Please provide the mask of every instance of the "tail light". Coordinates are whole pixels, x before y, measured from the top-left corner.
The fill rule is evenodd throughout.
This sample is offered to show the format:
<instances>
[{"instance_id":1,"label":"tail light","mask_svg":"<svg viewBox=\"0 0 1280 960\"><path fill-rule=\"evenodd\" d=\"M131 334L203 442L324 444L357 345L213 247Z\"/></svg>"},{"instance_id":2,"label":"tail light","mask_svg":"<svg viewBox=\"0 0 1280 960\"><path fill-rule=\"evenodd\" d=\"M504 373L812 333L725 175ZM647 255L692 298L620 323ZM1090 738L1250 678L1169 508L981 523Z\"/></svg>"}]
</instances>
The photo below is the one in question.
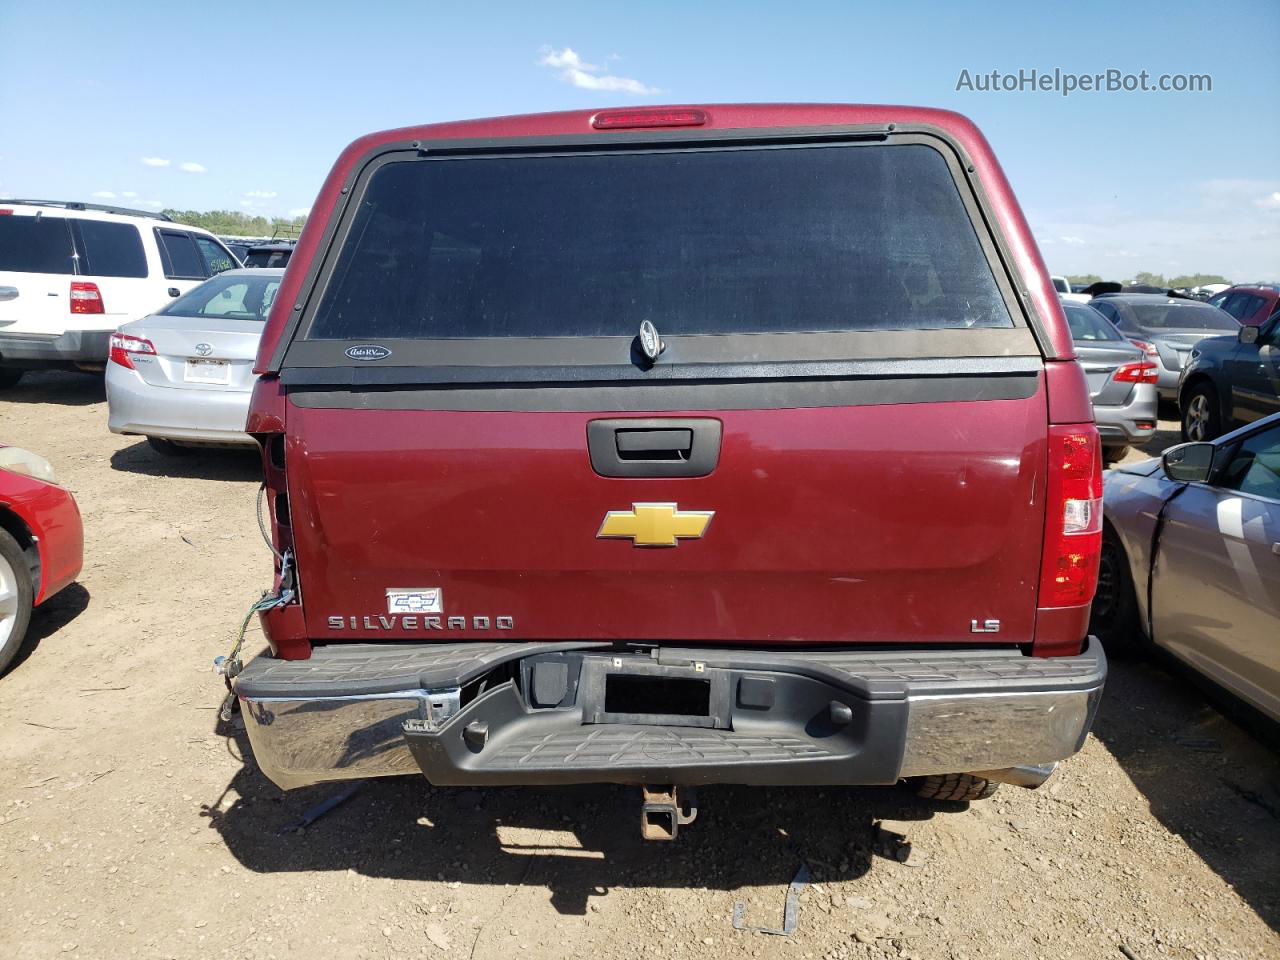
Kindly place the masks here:
<instances>
[{"instance_id":1,"label":"tail light","mask_svg":"<svg viewBox=\"0 0 1280 960\"><path fill-rule=\"evenodd\" d=\"M636 109L608 111L595 114L590 121L593 127L600 130L684 126L703 126L709 121L706 111L695 109Z\"/></svg>"},{"instance_id":2,"label":"tail light","mask_svg":"<svg viewBox=\"0 0 1280 960\"><path fill-rule=\"evenodd\" d=\"M149 340L117 332L112 334L109 341L109 360L129 369L136 369L129 354L138 354L155 355L156 351L153 344Z\"/></svg>"},{"instance_id":3,"label":"tail light","mask_svg":"<svg viewBox=\"0 0 1280 960\"><path fill-rule=\"evenodd\" d=\"M1159 354L1155 345L1150 342L1138 339L1129 339L1134 346L1141 348L1148 357L1157 358Z\"/></svg>"},{"instance_id":4,"label":"tail light","mask_svg":"<svg viewBox=\"0 0 1280 960\"><path fill-rule=\"evenodd\" d=\"M1114 372L1113 379L1118 382L1137 383L1156 383L1158 379L1158 368L1154 363L1146 362L1125 364Z\"/></svg>"},{"instance_id":5,"label":"tail light","mask_svg":"<svg viewBox=\"0 0 1280 960\"><path fill-rule=\"evenodd\" d=\"M1050 426L1045 531L1038 607L1070 607L1090 604L1096 587L1102 536L1102 492L1100 440L1094 425Z\"/></svg>"},{"instance_id":6,"label":"tail light","mask_svg":"<svg viewBox=\"0 0 1280 960\"><path fill-rule=\"evenodd\" d=\"M105 313L104 303L100 292L96 284L92 282L73 281L70 285L70 313L75 314L101 314Z\"/></svg>"}]
</instances>

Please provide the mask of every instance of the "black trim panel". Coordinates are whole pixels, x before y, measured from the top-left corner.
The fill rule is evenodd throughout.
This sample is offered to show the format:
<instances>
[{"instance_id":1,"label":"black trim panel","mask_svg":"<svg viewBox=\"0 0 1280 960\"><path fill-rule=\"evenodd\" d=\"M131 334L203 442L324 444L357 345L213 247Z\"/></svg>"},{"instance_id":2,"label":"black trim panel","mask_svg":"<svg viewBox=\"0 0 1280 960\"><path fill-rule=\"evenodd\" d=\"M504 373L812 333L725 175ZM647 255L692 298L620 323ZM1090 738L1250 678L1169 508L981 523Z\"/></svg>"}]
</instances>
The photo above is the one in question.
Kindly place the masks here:
<instances>
[{"instance_id":1,"label":"black trim panel","mask_svg":"<svg viewBox=\"0 0 1280 960\"><path fill-rule=\"evenodd\" d=\"M1010 374L833 378L769 379L742 381L589 382L572 385L539 383L420 387L287 387L289 401L301 408L482 412L657 412L836 407L1026 399L1036 394L1041 377L1035 372Z\"/></svg>"},{"instance_id":2,"label":"black trim panel","mask_svg":"<svg viewBox=\"0 0 1280 960\"><path fill-rule=\"evenodd\" d=\"M720 381L758 379L804 379L862 377L980 376L1015 374L1037 375L1044 366L1038 357L931 357L916 359L874 359L819 361L776 361L662 364L645 370L630 364L601 364L592 366L523 364L510 366L403 366L381 365L329 367L290 367L281 372L280 381L287 386L346 386L355 388L403 386L481 384L491 386L514 384L551 385L573 383L659 382L666 381Z\"/></svg>"},{"instance_id":3,"label":"black trim panel","mask_svg":"<svg viewBox=\"0 0 1280 960\"><path fill-rule=\"evenodd\" d=\"M1013 357L1041 359L1031 331L1021 328L944 328L920 330L878 330L666 336L663 340L665 349L654 366L655 373L685 364L803 361ZM549 366L617 367L631 362L633 337L541 337L428 340L396 339L300 340L293 343L285 370L323 367L373 369L384 367L514 367ZM383 359L354 361L345 353L351 346L377 345L389 351Z\"/></svg>"}]
</instances>

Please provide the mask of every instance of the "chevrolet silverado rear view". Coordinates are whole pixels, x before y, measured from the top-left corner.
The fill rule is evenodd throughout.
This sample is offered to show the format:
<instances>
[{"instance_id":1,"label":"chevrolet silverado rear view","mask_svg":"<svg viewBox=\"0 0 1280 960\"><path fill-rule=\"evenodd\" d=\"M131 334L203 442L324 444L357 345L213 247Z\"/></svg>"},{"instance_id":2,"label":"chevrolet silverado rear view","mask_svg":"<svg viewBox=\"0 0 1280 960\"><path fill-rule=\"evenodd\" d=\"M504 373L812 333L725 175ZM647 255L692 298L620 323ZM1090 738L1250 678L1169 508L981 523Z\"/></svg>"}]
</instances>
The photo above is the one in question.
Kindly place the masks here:
<instances>
[{"instance_id":1,"label":"chevrolet silverado rear view","mask_svg":"<svg viewBox=\"0 0 1280 960\"><path fill-rule=\"evenodd\" d=\"M1088 394L1061 310L1017 204L987 144L968 120L947 112L904 107L744 105L532 115L393 130L356 140L335 163L290 263L263 338L248 429L262 444L278 589L261 616L271 651L232 671L258 764L280 787L420 771L440 786L629 782L644 787L646 832L669 836L692 815L679 791L701 783L886 784L913 778L927 796L977 800L1003 781L1033 787L1082 745L1106 677L1102 648L1085 635L1100 549L1100 451Z\"/></svg>"}]
</instances>

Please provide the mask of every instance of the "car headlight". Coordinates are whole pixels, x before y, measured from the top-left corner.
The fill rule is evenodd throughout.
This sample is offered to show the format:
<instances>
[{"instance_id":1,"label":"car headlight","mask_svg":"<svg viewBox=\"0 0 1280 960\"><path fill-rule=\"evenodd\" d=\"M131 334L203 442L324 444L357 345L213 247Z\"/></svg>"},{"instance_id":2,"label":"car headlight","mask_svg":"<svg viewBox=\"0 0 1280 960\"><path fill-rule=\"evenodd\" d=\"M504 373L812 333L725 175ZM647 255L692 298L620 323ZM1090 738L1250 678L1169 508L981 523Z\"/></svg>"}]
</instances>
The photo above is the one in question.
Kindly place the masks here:
<instances>
[{"instance_id":1,"label":"car headlight","mask_svg":"<svg viewBox=\"0 0 1280 960\"><path fill-rule=\"evenodd\" d=\"M57 483L52 466L47 460L34 453L18 447L1 447L0 452L0 469L28 476L48 483Z\"/></svg>"}]
</instances>

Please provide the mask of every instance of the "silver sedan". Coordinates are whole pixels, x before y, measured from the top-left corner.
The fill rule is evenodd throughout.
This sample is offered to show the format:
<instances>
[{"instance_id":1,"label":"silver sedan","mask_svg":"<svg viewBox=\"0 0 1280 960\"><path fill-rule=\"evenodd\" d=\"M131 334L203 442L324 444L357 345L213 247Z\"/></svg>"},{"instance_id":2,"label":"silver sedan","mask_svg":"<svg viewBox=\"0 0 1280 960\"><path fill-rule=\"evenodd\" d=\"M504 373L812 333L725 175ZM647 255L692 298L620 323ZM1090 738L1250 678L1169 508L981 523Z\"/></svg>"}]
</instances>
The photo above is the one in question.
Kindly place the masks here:
<instances>
[{"instance_id":1,"label":"silver sedan","mask_svg":"<svg viewBox=\"0 0 1280 960\"><path fill-rule=\"evenodd\" d=\"M1110 470L1104 477L1104 540L1091 628L1111 651L1153 643L1273 719L1280 720L1280 417L1278 413L1210 442L1182 444L1166 451L1163 457Z\"/></svg>"},{"instance_id":2,"label":"silver sedan","mask_svg":"<svg viewBox=\"0 0 1280 960\"><path fill-rule=\"evenodd\" d=\"M106 377L110 431L121 434L145 436L154 448L166 454L182 453L186 444L251 444L255 442L244 431L250 395L256 379L252 370L263 326L284 273L282 269L226 270L149 316L121 326L111 338Z\"/></svg>"},{"instance_id":3,"label":"silver sedan","mask_svg":"<svg viewBox=\"0 0 1280 960\"><path fill-rule=\"evenodd\" d=\"M1121 460L1132 445L1146 443L1154 434L1157 422L1157 365L1149 360L1144 350L1125 339L1103 315L1089 305L1063 300L1062 306L1070 328L1076 355L1087 377L1095 417L1102 444L1105 463Z\"/></svg>"}]
</instances>

